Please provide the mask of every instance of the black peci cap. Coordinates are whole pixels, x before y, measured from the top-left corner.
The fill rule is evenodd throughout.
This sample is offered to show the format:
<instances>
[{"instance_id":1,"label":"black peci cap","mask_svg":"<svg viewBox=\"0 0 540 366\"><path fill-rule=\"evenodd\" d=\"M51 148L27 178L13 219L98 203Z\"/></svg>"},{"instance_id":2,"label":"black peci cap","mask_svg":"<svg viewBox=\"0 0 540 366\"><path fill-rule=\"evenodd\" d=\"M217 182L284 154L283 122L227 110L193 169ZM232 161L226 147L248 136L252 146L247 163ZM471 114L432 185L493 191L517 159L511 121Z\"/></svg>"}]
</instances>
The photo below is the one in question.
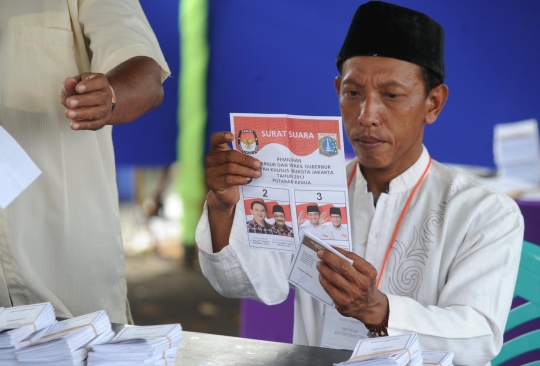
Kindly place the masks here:
<instances>
[{"instance_id":1,"label":"black peci cap","mask_svg":"<svg viewBox=\"0 0 540 366\"><path fill-rule=\"evenodd\" d=\"M444 82L445 75L444 60L444 31L441 25L426 15L410 9L380 1L371 1L360 6L356 11L341 49L335 62L340 71L344 61L355 56L378 56L398 59L422 66L432 71Z\"/></svg>"},{"instance_id":2,"label":"black peci cap","mask_svg":"<svg viewBox=\"0 0 540 366\"><path fill-rule=\"evenodd\" d=\"M319 208L317 205L309 205L311 206L307 206L307 213L311 212L315 212L320 213Z\"/></svg>"},{"instance_id":3,"label":"black peci cap","mask_svg":"<svg viewBox=\"0 0 540 366\"><path fill-rule=\"evenodd\" d=\"M273 213L278 212L284 213L284 210L282 206L280 205L274 205L272 209L272 211Z\"/></svg>"},{"instance_id":4,"label":"black peci cap","mask_svg":"<svg viewBox=\"0 0 540 366\"><path fill-rule=\"evenodd\" d=\"M341 217L341 212L339 207L331 207L330 210L330 215L340 215Z\"/></svg>"}]
</instances>

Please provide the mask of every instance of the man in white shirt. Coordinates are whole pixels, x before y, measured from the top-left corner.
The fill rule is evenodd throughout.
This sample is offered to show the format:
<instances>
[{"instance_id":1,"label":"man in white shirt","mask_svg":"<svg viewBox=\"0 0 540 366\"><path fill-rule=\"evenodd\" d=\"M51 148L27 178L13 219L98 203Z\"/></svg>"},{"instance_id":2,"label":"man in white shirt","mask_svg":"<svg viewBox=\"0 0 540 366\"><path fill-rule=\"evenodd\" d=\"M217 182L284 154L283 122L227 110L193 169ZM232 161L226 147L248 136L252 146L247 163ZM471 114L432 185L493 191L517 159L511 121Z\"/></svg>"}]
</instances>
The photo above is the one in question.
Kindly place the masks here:
<instances>
[{"instance_id":1,"label":"man in white shirt","mask_svg":"<svg viewBox=\"0 0 540 366\"><path fill-rule=\"evenodd\" d=\"M327 225L335 240L348 240L348 231L346 225L342 224L342 218L341 211L339 207L330 207L330 218L331 224Z\"/></svg>"},{"instance_id":2,"label":"man in white shirt","mask_svg":"<svg viewBox=\"0 0 540 366\"><path fill-rule=\"evenodd\" d=\"M307 217L307 221L302 210L298 218L299 235L300 239L306 230L310 232L320 239L325 240L335 239L330 231L324 226L320 224L321 218L319 207L316 205L310 205L306 207ZM323 216L321 220L325 220ZM306 225L306 221L308 222Z\"/></svg>"},{"instance_id":3,"label":"man in white shirt","mask_svg":"<svg viewBox=\"0 0 540 366\"><path fill-rule=\"evenodd\" d=\"M426 15L396 5L375 1L359 6L337 59L338 74L335 83L345 130L358 158L347 165L349 192L352 252L340 251L354 261L352 266L328 252L320 251L320 282L334 302L341 316L353 318L364 324L369 331L380 335L417 332L421 349L454 351L456 365L486 365L500 350L517 274L523 236L523 219L515 202L483 185L474 178L432 160L422 141L425 126L435 122L447 99L449 89L444 85L443 28ZM242 215L234 208L239 199L239 186L261 176L261 163L253 157L230 151L228 145L235 137L229 132L212 134L210 152L206 157L209 187L206 206L197 229L200 262L204 273L216 290L225 296L253 298L268 304L276 304L285 300L289 292L287 274L292 254L250 250L246 243ZM293 343L318 346L331 340L338 347L342 339L327 331L339 327L340 319L320 302L301 290L296 290ZM339 273L329 267L339 268Z\"/></svg>"}]
</instances>

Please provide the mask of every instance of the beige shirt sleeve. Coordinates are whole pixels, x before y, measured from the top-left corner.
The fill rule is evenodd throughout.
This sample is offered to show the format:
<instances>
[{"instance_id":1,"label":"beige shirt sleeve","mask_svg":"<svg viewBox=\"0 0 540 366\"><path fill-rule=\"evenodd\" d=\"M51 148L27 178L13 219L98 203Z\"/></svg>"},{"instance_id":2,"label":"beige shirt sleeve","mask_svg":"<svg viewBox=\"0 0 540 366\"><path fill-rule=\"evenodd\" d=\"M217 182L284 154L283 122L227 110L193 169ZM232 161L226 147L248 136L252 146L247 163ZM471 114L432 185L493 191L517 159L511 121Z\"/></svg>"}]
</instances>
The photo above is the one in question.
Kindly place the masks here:
<instances>
[{"instance_id":1,"label":"beige shirt sleeve","mask_svg":"<svg viewBox=\"0 0 540 366\"><path fill-rule=\"evenodd\" d=\"M161 78L162 82L170 75L170 71L162 53L157 40L149 24L138 0L78 0L78 20L85 37L91 61L91 72L106 73L128 59L138 56L145 56L153 59L161 66Z\"/></svg>"}]
</instances>

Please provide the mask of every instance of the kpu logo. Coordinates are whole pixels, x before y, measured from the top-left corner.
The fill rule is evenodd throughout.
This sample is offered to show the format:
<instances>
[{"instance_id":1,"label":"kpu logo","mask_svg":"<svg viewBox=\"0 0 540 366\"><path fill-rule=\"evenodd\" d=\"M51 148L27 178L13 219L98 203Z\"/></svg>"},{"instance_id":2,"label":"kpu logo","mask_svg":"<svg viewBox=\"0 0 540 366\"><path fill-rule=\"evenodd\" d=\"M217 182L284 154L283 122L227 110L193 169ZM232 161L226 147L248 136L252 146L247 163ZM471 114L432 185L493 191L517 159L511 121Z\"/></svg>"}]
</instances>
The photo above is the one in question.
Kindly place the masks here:
<instances>
[{"instance_id":1,"label":"kpu logo","mask_svg":"<svg viewBox=\"0 0 540 366\"><path fill-rule=\"evenodd\" d=\"M243 129L239 131L238 136L238 147L240 151L245 154L253 154L257 153L259 145L257 136L254 130Z\"/></svg>"}]
</instances>

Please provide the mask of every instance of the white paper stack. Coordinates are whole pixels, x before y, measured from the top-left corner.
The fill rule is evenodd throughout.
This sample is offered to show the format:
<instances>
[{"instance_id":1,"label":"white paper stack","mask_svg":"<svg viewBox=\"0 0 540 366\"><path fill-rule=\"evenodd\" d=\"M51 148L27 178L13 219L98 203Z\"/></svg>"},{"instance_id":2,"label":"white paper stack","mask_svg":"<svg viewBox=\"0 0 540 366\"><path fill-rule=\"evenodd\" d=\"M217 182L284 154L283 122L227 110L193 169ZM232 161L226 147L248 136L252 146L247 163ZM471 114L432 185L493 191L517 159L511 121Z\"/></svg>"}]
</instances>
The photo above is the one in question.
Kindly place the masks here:
<instances>
[{"instance_id":1,"label":"white paper stack","mask_svg":"<svg viewBox=\"0 0 540 366\"><path fill-rule=\"evenodd\" d=\"M110 343L92 346L88 358L88 366L125 366L172 365L178 352L178 347L182 340L182 329L180 324L168 324L170 325L142 326L125 327L114 337Z\"/></svg>"},{"instance_id":2,"label":"white paper stack","mask_svg":"<svg viewBox=\"0 0 540 366\"><path fill-rule=\"evenodd\" d=\"M335 366L340 365L377 366L381 365L413 366L422 365L422 354L419 347L418 341L418 337L416 333L402 335L364 339L359 341L356 346L350 359L342 363L334 364Z\"/></svg>"},{"instance_id":3,"label":"white paper stack","mask_svg":"<svg viewBox=\"0 0 540 366\"><path fill-rule=\"evenodd\" d=\"M422 351L422 357L424 365L447 366L453 366L453 359L454 355L453 352L439 351Z\"/></svg>"},{"instance_id":4,"label":"white paper stack","mask_svg":"<svg viewBox=\"0 0 540 366\"><path fill-rule=\"evenodd\" d=\"M104 341L111 335L111 327L109 319L105 311L99 311L93 313L62 321L33 335L26 341L21 342L26 347L16 351L16 357L19 365L24 366L50 365L61 366L75 366L84 365L88 353L85 347L101 336Z\"/></svg>"},{"instance_id":5,"label":"white paper stack","mask_svg":"<svg viewBox=\"0 0 540 366\"><path fill-rule=\"evenodd\" d=\"M500 176L507 176L519 178L536 183L540 183L540 140L538 132L538 122L534 119L530 119L524 121L509 123L496 124L494 128L494 159Z\"/></svg>"},{"instance_id":6,"label":"white paper stack","mask_svg":"<svg viewBox=\"0 0 540 366\"><path fill-rule=\"evenodd\" d=\"M51 303L42 303L40 304L28 305L9 308L2 308L0 314L0 364L8 366L16 364L15 351L19 347L19 343L35 332L56 323L54 309Z\"/></svg>"}]
</instances>

